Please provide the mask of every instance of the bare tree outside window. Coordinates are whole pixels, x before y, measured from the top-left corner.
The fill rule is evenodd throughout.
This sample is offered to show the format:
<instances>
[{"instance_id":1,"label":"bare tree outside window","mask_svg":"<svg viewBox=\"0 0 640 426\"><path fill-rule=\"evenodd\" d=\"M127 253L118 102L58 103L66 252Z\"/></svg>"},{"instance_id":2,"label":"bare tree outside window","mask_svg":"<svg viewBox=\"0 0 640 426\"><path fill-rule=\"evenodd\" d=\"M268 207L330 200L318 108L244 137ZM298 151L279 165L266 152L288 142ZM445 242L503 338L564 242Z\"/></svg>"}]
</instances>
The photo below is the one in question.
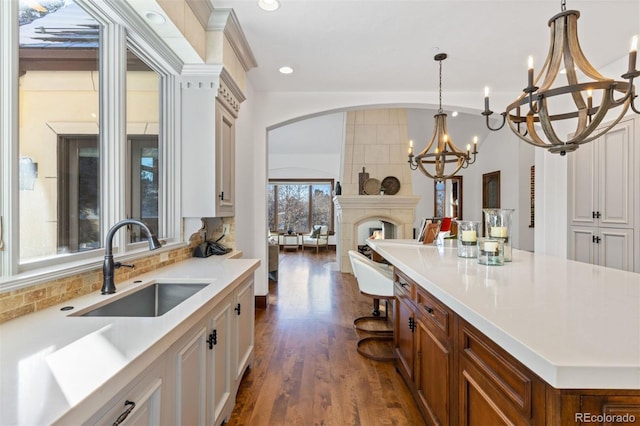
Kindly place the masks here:
<instances>
[{"instance_id":1,"label":"bare tree outside window","mask_svg":"<svg viewBox=\"0 0 640 426\"><path fill-rule=\"evenodd\" d=\"M303 233L308 233L314 225L327 225L331 233L333 230L333 202L332 198L333 186L333 180L283 180L271 180L268 189L268 204L269 226L271 231L284 232L289 231Z\"/></svg>"}]
</instances>

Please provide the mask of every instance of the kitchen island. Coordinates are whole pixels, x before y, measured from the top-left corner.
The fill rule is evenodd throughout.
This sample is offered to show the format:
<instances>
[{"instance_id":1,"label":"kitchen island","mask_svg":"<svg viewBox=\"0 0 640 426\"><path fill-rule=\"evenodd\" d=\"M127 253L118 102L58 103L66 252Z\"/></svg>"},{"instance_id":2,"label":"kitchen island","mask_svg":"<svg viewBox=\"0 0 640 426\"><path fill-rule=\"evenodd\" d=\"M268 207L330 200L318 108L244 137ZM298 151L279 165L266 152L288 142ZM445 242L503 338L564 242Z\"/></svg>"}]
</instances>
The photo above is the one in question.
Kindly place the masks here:
<instances>
[{"instance_id":1,"label":"kitchen island","mask_svg":"<svg viewBox=\"0 0 640 426\"><path fill-rule=\"evenodd\" d=\"M425 245L411 240L368 240L368 245L396 269L396 349L399 367L425 414L434 423L465 424L478 422L477 413L482 413L481 419L501 423L563 424L567 421L584 420L582 410L598 411L590 414L618 413L622 410L640 422L640 275L623 271L517 250L513 250L513 261L501 266L479 265L476 259L458 258L454 239L443 246Z\"/></svg>"},{"instance_id":2,"label":"kitchen island","mask_svg":"<svg viewBox=\"0 0 640 426\"><path fill-rule=\"evenodd\" d=\"M0 425L25 425L105 423L112 424L120 414L132 407L130 421L142 417L150 424L204 423L217 424L231 412L240 378L253 359L253 331L254 311L253 274L260 261L255 259L232 259L232 255L192 258L119 283L115 294L101 295L99 291L0 325L0 390L1 396ZM202 289L164 314L156 317L76 316L89 308L123 296L150 282L206 284ZM137 405L128 404L132 398Z\"/></svg>"}]
</instances>

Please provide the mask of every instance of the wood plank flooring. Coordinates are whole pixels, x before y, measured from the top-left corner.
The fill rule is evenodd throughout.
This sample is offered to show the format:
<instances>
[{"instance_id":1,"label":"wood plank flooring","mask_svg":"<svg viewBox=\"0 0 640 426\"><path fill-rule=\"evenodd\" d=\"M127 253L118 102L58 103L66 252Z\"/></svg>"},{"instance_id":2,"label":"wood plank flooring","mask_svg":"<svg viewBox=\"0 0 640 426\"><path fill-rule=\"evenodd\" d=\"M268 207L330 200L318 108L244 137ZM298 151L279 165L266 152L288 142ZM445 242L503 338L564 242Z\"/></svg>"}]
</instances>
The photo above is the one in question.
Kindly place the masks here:
<instances>
[{"instance_id":1,"label":"wood plank flooring","mask_svg":"<svg viewBox=\"0 0 640 426\"><path fill-rule=\"evenodd\" d=\"M256 327L255 362L248 371L240 387L234 410L227 424L259 426L266 425L424 425L418 408L401 376L397 373L393 362L377 362L366 359L356 352L357 333L352 324L354 317L371 313L372 299L359 294L354 276L336 271L335 251L317 253L308 251L280 251L279 282L269 284L269 307L256 310Z\"/></svg>"}]
</instances>

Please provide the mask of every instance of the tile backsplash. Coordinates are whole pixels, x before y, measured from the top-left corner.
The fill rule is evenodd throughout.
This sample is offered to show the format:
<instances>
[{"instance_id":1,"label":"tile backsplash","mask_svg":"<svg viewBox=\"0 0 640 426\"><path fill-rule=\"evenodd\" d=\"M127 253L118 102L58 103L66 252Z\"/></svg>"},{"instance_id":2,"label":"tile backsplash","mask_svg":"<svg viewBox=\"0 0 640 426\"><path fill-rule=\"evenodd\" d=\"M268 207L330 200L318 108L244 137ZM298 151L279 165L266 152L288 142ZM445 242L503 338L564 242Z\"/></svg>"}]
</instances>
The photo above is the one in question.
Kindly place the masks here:
<instances>
[{"instance_id":1,"label":"tile backsplash","mask_svg":"<svg viewBox=\"0 0 640 426\"><path fill-rule=\"evenodd\" d=\"M0 293L0 323L32 313L95 291L100 291L102 284L102 266L93 270L8 292ZM117 283L168 265L177 263L191 257L194 247L202 242L199 231L190 236L188 245L169 251L163 251L158 254L151 253L147 256L135 260L135 268L121 268L116 270L115 279ZM214 230L215 234L222 234L222 224L227 224L231 227L229 234L219 241L230 247L235 247L235 218L223 218L219 229Z\"/></svg>"}]
</instances>

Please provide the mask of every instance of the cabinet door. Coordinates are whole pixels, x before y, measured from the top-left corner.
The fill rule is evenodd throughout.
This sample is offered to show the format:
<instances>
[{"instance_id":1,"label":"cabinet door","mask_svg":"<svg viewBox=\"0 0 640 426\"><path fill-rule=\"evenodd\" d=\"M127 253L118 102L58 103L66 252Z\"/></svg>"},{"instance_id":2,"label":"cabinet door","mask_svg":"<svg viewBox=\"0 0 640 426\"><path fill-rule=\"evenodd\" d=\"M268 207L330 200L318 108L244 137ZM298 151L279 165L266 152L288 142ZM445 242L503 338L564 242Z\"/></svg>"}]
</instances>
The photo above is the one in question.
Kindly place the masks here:
<instances>
[{"instance_id":1,"label":"cabinet door","mask_svg":"<svg viewBox=\"0 0 640 426\"><path fill-rule=\"evenodd\" d=\"M594 227L570 227L569 231L568 258L572 260L593 264L597 262L597 254L598 256L597 246L594 240L597 236L597 232L598 228Z\"/></svg>"},{"instance_id":2,"label":"cabinet door","mask_svg":"<svg viewBox=\"0 0 640 426\"><path fill-rule=\"evenodd\" d=\"M633 177L634 147L633 141L634 133L634 119L625 119L595 141L581 145L579 149L569 155L568 168L568 209L570 225L581 226L616 227L622 228L633 227L634 186Z\"/></svg>"},{"instance_id":3,"label":"cabinet door","mask_svg":"<svg viewBox=\"0 0 640 426\"><path fill-rule=\"evenodd\" d=\"M628 271L634 271L633 240L633 229L628 229L600 228L600 239L597 245L598 249L598 264L600 265Z\"/></svg>"},{"instance_id":4,"label":"cabinet door","mask_svg":"<svg viewBox=\"0 0 640 426\"><path fill-rule=\"evenodd\" d=\"M397 364L400 371L408 382L413 382L414 378L414 343L415 317L412 304L408 300L406 296L396 291L395 318L394 345L397 358Z\"/></svg>"},{"instance_id":5,"label":"cabinet door","mask_svg":"<svg viewBox=\"0 0 640 426\"><path fill-rule=\"evenodd\" d=\"M235 119L222 103L217 102L216 109L216 179L217 201L217 216L233 216L234 212L235 182Z\"/></svg>"},{"instance_id":6,"label":"cabinet door","mask_svg":"<svg viewBox=\"0 0 640 426\"><path fill-rule=\"evenodd\" d=\"M584 144L578 149L568 155L568 191L569 197L568 201L569 221L571 225L578 226L597 226L596 218L594 213L598 210L597 203L598 205L597 195L598 191L597 156L596 141Z\"/></svg>"},{"instance_id":7,"label":"cabinet door","mask_svg":"<svg viewBox=\"0 0 640 426\"><path fill-rule=\"evenodd\" d=\"M417 359L415 371L415 383L420 402L423 406L424 410L429 417L432 424L441 425L451 424L450 417L450 406L449 401L452 396L450 382L453 359L450 342L440 340L427 326L428 319L419 316L417 322L416 337Z\"/></svg>"},{"instance_id":8,"label":"cabinet door","mask_svg":"<svg viewBox=\"0 0 640 426\"><path fill-rule=\"evenodd\" d=\"M236 347L235 351L234 382L238 385L246 368L253 360L254 338L254 319L255 315L254 296L254 284L253 275L244 281L238 288L235 294L234 304Z\"/></svg>"},{"instance_id":9,"label":"cabinet door","mask_svg":"<svg viewBox=\"0 0 640 426\"><path fill-rule=\"evenodd\" d=\"M207 354L206 350L207 330L206 323L197 328L196 332L190 335L186 340L180 341L174 353L173 364L175 371L175 409L174 416L176 425L187 425L204 424L205 420L207 404L206 387Z\"/></svg>"},{"instance_id":10,"label":"cabinet door","mask_svg":"<svg viewBox=\"0 0 640 426\"><path fill-rule=\"evenodd\" d=\"M228 298L213 311L210 321L210 332L208 344L209 352L208 385L210 396L208 397L209 403L208 424L220 424L223 418L227 416L232 408L233 402L229 400L232 391L231 384L231 341L232 305L231 298Z\"/></svg>"},{"instance_id":11,"label":"cabinet door","mask_svg":"<svg viewBox=\"0 0 640 426\"><path fill-rule=\"evenodd\" d=\"M598 206L599 226L623 228L633 226L633 161L634 157L632 140L633 134L633 119L620 122L611 130L597 140L598 156Z\"/></svg>"}]
</instances>

